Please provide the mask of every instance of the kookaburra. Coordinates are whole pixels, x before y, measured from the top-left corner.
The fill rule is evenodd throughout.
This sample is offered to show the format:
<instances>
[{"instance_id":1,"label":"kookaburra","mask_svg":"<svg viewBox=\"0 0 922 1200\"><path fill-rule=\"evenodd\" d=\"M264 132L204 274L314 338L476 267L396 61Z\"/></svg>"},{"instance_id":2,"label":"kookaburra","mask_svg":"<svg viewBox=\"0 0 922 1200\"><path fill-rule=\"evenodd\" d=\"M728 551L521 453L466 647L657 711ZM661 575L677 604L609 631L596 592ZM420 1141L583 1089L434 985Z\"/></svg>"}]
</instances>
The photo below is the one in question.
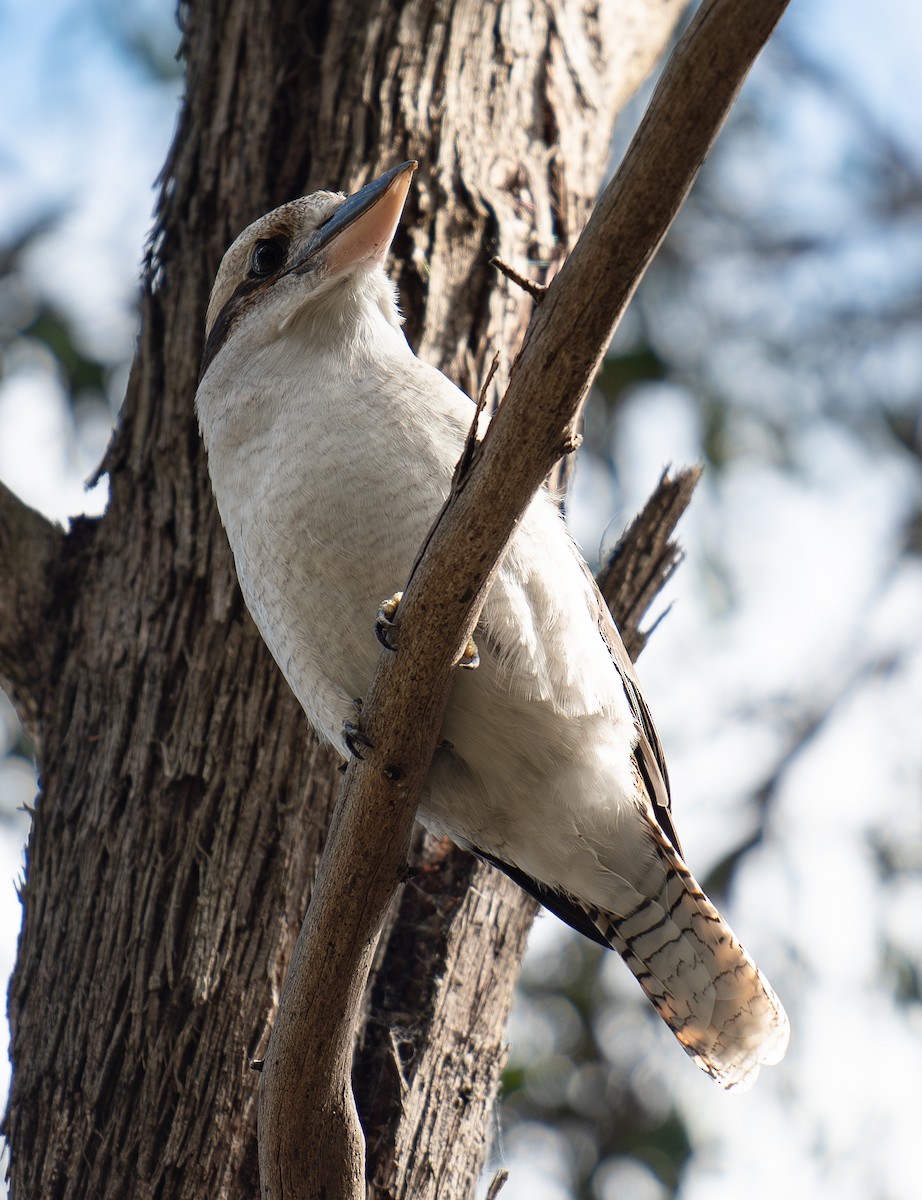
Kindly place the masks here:
<instances>
[{"instance_id":1,"label":"kookaburra","mask_svg":"<svg viewBox=\"0 0 922 1200\"><path fill-rule=\"evenodd\" d=\"M395 290L383 268L416 164L404 162L350 196L321 191L278 207L245 229L224 255L211 296L197 406L215 497L232 549L242 593L261 634L316 731L346 756L355 700L365 695L380 649L373 630L380 599L406 580L424 536L441 508L472 421L473 403L441 373L415 356L403 335ZM630 661L599 593L549 493L540 492L520 522L488 596L475 635L481 661L476 670L458 671L418 814L425 827L497 865L575 929L620 953L655 1007L697 1064L727 1088L753 1080L761 1063L777 1063L786 1049L789 1022L774 992L687 869L670 819L668 785L662 750Z\"/></svg>"}]
</instances>

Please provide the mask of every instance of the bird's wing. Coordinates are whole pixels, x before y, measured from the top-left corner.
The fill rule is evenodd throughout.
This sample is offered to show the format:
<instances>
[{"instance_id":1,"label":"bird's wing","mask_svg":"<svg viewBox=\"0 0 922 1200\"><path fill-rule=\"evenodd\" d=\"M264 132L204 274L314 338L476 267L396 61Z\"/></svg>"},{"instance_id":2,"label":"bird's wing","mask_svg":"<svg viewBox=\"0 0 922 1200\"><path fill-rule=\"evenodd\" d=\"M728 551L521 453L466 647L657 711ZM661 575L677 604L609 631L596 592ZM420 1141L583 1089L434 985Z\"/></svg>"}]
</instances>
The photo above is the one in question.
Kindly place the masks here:
<instances>
[{"instance_id":1,"label":"bird's wing","mask_svg":"<svg viewBox=\"0 0 922 1200\"><path fill-rule=\"evenodd\" d=\"M678 853L683 853L671 816L671 796L668 773L663 748L632 663L606 603L588 567L584 563L584 569L597 602L597 618L600 632L618 672L637 728L637 743L634 750L634 760L641 785L649 801L656 820Z\"/></svg>"},{"instance_id":2,"label":"bird's wing","mask_svg":"<svg viewBox=\"0 0 922 1200\"><path fill-rule=\"evenodd\" d=\"M634 748L634 764L637 775L637 783L647 798L657 822L680 856L683 850L672 822L672 799L669 786L669 772L666 768L666 757L655 726L628 653L624 646L609 607L584 559L580 555L580 563L594 602L594 612L599 628L599 633L609 653L621 680L637 733L637 742Z\"/></svg>"},{"instance_id":3,"label":"bird's wing","mask_svg":"<svg viewBox=\"0 0 922 1200\"><path fill-rule=\"evenodd\" d=\"M671 819L668 775L661 743L631 662L603 596L550 495L540 492L524 517L485 604L476 636L482 650L490 650L520 697L545 700L566 717L612 708L624 712L610 669L614 664L637 732L633 758L638 787L661 829L680 855L682 851Z\"/></svg>"},{"instance_id":4,"label":"bird's wing","mask_svg":"<svg viewBox=\"0 0 922 1200\"><path fill-rule=\"evenodd\" d=\"M611 949L611 942L603 935L591 914L593 910L565 891L556 890L532 877L515 866L476 848L471 851L478 857L504 873L541 905L553 913L566 924L606 949Z\"/></svg>"}]
</instances>

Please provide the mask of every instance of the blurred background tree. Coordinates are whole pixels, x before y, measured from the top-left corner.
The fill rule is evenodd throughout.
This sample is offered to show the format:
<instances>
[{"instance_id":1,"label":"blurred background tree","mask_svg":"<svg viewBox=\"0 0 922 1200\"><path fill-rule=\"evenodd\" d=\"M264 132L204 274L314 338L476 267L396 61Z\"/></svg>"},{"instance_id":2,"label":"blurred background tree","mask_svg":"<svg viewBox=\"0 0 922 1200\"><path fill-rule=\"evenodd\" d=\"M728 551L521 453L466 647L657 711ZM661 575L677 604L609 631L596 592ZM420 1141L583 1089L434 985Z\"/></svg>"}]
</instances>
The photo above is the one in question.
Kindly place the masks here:
<instances>
[{"instance_id":1,"label":"blurred background tree","mask_svg":"<svg viewBox=\"0 0 922 1200\"><path fill-rule=\"evenodd\" d=\"M546 917L536 925L515 1011L496 1159L510 1168L509 1200L647 1200L777 1196L909 1198L917 1193L913 1130L922 1058L919 970L922 959L922 738L920 413L922 365L922 137L909 115L922 101L907 49L922 37L919 15L893 0L871 21L856 3L800 0L758 66L690 201L644 283L598 382L568 511L588 556L615 538L666 463L705 462L707 472L682 531L689 557L669 590L675 604L639 664L669 756L690 861L787 1001L795 1031L789 1059L742 1098L720 1096L690 1069L615 960ZM44 62L42 105L31 121L48 139L32 159L12 127L0 147L0 474L28 501L57 518L105 506L105 480L86 496L80 488L99 462L124 386L132 339L132 300L152 177L163 157L178 87L175 22L167 0L128 10L97 1L75 9L51 6L20 58ZM4 700L0 712L0 802L6 875L14 876L35 786L29 748ZM10 888L0 918L8 971L20 917ZM8 101L16 87L15 38L4 36ZM106 103L86 100L87 71L110 90ZM630 132L627 119L616 132L616 156ZM25 16L4 15L7 36Z\"/></svg>"}]
</instances>

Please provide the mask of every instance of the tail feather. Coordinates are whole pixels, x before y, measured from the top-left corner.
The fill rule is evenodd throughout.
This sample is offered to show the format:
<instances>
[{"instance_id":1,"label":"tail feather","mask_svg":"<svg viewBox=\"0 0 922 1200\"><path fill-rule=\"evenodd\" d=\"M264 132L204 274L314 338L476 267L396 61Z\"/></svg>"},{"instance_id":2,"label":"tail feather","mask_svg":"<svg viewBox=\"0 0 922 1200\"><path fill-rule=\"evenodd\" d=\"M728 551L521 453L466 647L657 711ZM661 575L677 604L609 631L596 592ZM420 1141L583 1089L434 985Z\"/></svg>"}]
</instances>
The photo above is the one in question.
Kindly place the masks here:
<instances>
[{"instance_id":1,"label":"tail feather","mask_svg":"<svg viewBox=\"0 0 922 1200\"><path fill-rule=\"evenodd\" d=\"M636 907L620 916L589 907L586 912L607 943L618 951L665 1022L697 1065L724 1087L746 1088L756 1079L761 1064L774 1064L784 1056L789 1036L788 1018L773 990L695 880L674 848L651 820L661 881L645 898L638 893Z\"/></svg>"}]
</instances>

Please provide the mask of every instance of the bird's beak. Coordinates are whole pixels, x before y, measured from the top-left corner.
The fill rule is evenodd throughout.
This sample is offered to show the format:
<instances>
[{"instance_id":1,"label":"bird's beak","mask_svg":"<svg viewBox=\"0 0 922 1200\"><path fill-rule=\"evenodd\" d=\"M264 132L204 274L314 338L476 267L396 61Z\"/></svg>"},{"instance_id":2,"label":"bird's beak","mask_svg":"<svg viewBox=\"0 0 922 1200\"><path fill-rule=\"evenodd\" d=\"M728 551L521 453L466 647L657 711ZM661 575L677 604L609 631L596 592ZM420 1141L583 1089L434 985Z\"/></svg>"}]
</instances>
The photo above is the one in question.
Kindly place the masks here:
<instances>
[{"instance_id":1,"label":"bird's beak","mask_svg":"<svg viewBox=\"0 0 922 1200\"><path fill-rule=\"evenodd\" d=\"M418 165L417 161L408 161L392 168L345 199L329 219L316 229L291 271L296 274L315 269L322 262L331 276L363 261L384 262L402 213L412 176Z\"/></svg>"}]
</instances>

